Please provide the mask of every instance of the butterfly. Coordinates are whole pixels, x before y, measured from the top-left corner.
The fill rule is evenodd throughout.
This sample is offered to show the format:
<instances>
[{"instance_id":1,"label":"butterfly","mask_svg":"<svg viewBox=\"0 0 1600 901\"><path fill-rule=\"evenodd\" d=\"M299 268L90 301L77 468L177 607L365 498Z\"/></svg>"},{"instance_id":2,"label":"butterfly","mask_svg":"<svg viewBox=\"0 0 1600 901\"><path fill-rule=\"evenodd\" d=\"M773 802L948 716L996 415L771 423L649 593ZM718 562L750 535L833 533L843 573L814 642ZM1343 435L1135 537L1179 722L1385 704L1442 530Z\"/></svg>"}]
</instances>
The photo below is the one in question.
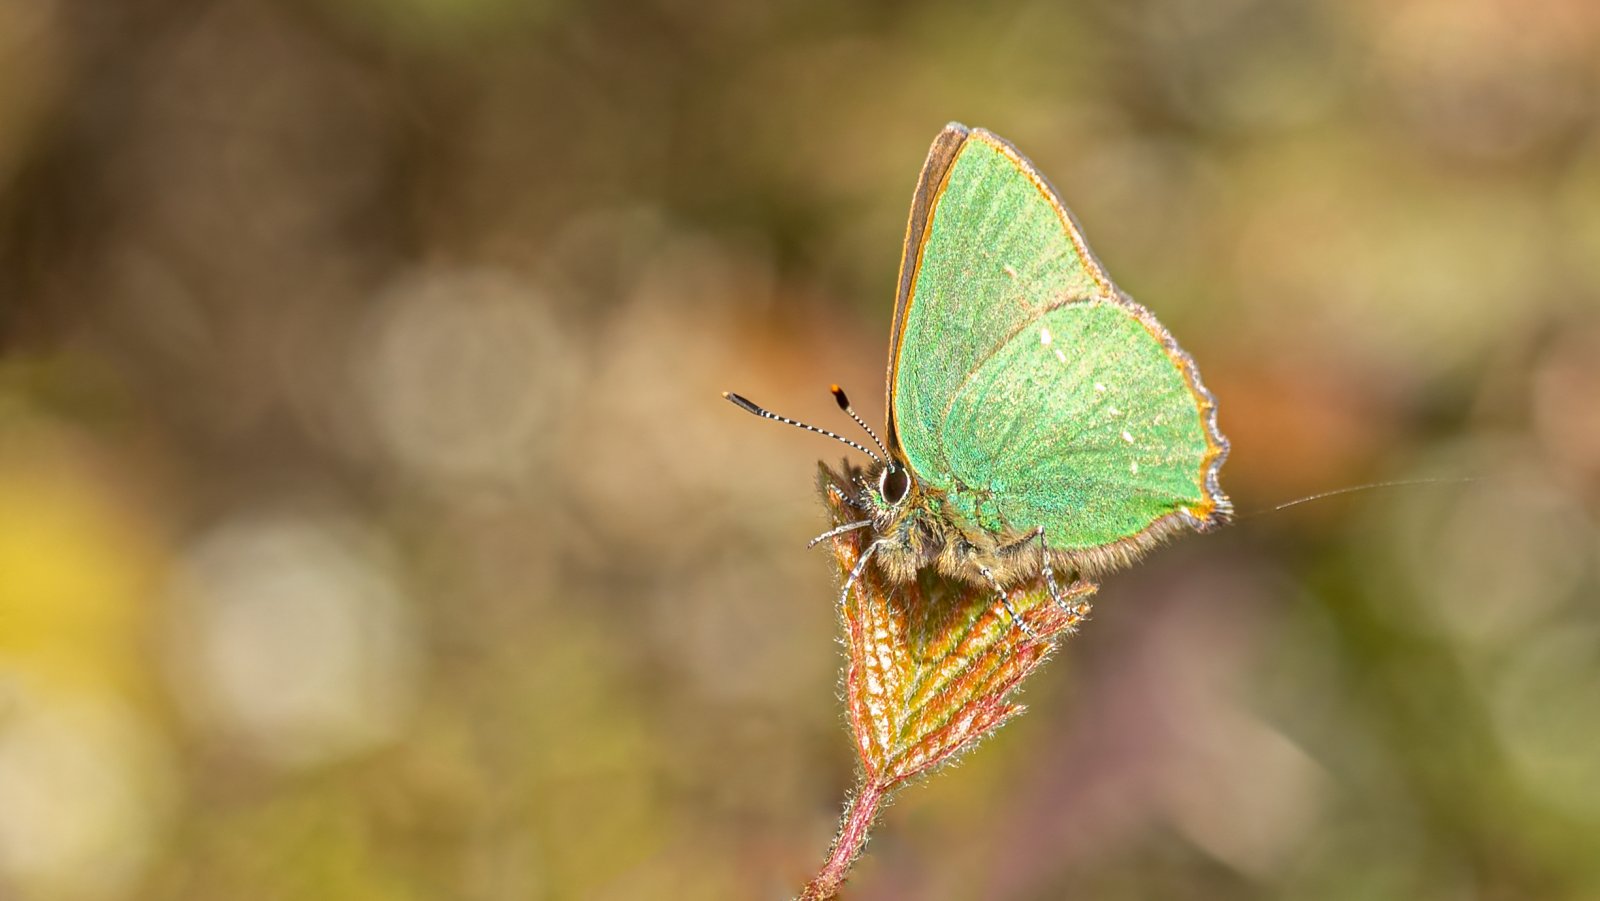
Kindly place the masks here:
<instances>
[{"instance_id":1,"label":"butterfly","mask_svg":"<svg viewBox=\"0 0 1600 901\"><path fill-rule=\"evenodd\" d=\"M833 388L836 401L871 437L880 454L829 431L778 416L733 393L724 395L750 412L829 435L866 453L874 464L856 473L857 494L845 500L861 515L816 539L869 528L872 539L844 586L845 597L869 560L893 583L909 582L926 570L995 591L1015 620L1008 589L1043 575L1058 603L1057 573L1082 581L1129 564L1153 546L1185 530L1207 531L1229 520L1233 507L1217 481L1230 446L1217 426L1217 407L1194 362L1156 318L1112 283L1053 187L1015 147L992 133L951 123L935 138L916 185L904 243L889 347L886 430L882 440L852 409L842 390Z\"/></svg>"}]
</instances>

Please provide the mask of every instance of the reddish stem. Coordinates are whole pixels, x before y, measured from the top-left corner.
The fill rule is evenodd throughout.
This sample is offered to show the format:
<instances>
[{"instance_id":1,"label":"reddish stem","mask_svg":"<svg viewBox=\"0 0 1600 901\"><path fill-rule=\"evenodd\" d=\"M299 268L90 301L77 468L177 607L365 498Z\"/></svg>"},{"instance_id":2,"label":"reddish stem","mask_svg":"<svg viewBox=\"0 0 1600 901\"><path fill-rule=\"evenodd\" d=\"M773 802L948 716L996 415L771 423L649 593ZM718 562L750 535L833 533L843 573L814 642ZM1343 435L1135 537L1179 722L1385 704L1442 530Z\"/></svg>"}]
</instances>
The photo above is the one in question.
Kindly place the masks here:
<instances>
[{"instance_id":1,"label":"reddish stem","mask_svg":"<svg viewBox=\"0 0 1600 901\"><path fill-rule=\"evenodd\" d=\"M825 901L835 898L852 865L861 852L885 794L884 788L869 778L859 789L849 803L828 859L818 874L803 890L797 901Z\"/></svg>"}]
</instances>

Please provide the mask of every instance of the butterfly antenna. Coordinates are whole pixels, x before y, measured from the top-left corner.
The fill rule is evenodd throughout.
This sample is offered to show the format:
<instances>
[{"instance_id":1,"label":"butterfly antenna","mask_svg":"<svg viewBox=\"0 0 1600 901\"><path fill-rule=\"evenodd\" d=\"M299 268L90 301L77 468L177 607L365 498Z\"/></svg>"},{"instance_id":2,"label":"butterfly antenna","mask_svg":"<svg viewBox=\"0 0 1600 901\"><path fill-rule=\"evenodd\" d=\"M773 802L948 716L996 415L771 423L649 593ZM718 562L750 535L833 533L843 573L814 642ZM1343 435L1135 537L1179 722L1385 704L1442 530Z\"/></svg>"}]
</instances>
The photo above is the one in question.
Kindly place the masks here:
<instances>
[{"instance_id":1,"label":"butterfly antenna","mask_svg":"<svg viewBox=\"0 0 1600 901\"><path fill-rule=\"evenodd\" d=\"M722 396L746 411L755 415L814 432L837 440L862 452L878 463L885 462L870 449L856 442L828 430L817 427L773 413L737 394L729 392L723 392Z\"/></svg>"},{"instance_id":2,"label":"butterfly antenna","mask_svg":"<svg viewBox=\"0 0 1600 901\"><path fill-rule=\"evenodd\" d=\"M839 385L833 384L830 389L839 407L848 415L871 437L873 442L883 454L886 459L890 455L885 446L871 427L853 410L845 393Z\"/></svg>"}]
</instances>

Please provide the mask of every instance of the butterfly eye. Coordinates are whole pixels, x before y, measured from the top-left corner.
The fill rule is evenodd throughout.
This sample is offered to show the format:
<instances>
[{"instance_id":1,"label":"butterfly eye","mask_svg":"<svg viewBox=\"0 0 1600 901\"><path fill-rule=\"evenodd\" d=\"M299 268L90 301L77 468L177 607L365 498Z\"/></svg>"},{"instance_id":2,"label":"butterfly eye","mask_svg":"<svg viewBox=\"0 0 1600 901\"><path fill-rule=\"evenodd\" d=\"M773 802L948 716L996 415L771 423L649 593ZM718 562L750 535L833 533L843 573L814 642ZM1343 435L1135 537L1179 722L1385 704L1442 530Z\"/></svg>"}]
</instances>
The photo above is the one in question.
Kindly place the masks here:
<instances>
[{"instance_id":1,"label":"butterfly eye","mask_svg":"<svg viewBox=\"0 0 1600 901\"><path fill-rule=\"evenodd\" d=\"M909 491L910 485L910 478L905 470L895 466L890 466L885 468L880 478L879 486L881 494L885 502L892 506L897 505L904 500Z\"/></svg>"}]
</instances>

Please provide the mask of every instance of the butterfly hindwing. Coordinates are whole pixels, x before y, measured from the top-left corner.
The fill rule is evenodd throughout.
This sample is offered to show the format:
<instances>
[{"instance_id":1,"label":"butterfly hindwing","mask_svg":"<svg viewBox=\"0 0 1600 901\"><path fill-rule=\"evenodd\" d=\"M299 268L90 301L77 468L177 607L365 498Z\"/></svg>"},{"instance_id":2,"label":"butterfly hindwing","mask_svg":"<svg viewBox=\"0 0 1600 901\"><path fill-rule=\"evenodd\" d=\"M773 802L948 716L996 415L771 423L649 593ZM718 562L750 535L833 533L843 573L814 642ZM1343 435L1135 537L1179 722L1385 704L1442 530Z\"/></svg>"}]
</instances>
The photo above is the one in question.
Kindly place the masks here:
<instances>
[{"instance_id":1,"label":"butterfly hindwing","mask_svg":"<svg viewBox=\"0 0 1600 901\"><path fill-rule=\"evenodd\" d=\"M1040 315L991 354L956 393L944 421L950 498L955 509L988 531L1007 535L1046 525L1049 545L1063 551L1090 550L1135 536L1162 518L1187 512L1196 526L1213 513L1202 470L1208 451L1207 432L1184 372L1174 366L1163 343L1118 300L1072 301ZM1027 409L1014 409L1019 397Z\"/></svg>"}]
</instances>

